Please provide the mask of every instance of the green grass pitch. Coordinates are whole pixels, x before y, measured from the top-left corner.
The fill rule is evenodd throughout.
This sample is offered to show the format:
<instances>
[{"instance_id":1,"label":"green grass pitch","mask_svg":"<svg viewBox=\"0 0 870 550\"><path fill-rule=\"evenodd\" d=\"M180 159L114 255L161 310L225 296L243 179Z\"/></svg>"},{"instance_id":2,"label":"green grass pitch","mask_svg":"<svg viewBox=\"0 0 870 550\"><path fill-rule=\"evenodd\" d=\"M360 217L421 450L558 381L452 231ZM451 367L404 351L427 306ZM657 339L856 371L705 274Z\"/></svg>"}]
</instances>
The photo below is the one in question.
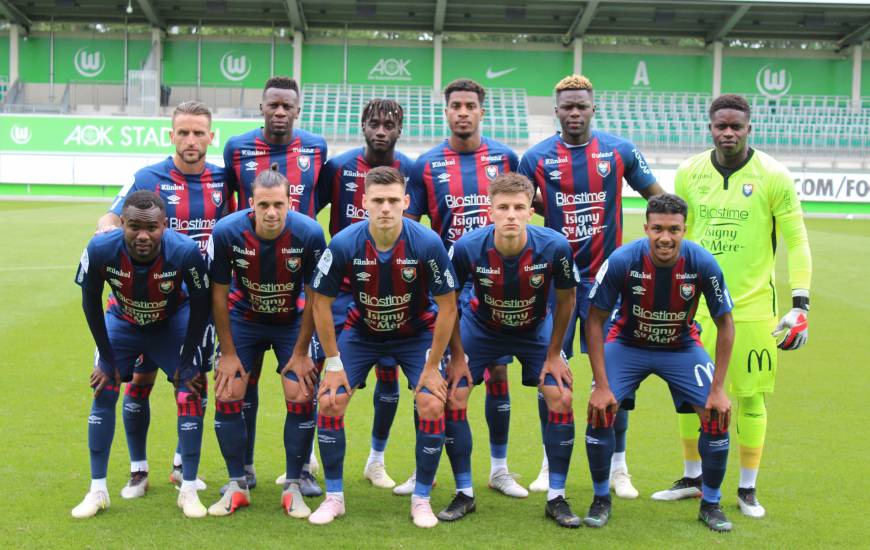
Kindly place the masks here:
<instances>
[{"instance_id":1,"label":"green grass pitch","mask_svg":"<svg viewBox=\"0 0 870 550\"><path fill-rule=\"evenodd\" d=\"M277 376L263 375L256 458L260 486L253 492L252 506L228 518L185 519L175 505L176 490L165 480L175 443L175 409L169 383L159 380L152 397L152 420L149 444L152 488L144 499L125 501L118 496L129 470L120 412L108 478L113 507L92 520L72 520L70 512L88 489L87 417L91 398L87 383L94 346L80 309L80 293L72 281L77 261L105 204L1 202L0 207L4 262L0 267L0 375L2 454L0 483L7 500L0 518L1 548L224 548L297 547L474 548L615 546L620 547L800 547L865 546L870 496L867 396L870 386L870 345L867 340L870 221L808 219L814 263L810 341L802 351L781 353L777 392L769 398L769 427L758 493L769 514L760 521L742 517L736 509L737 455L733 444L722 500L736 528L729 534L710 533L696 519L698 502L658 503L648 497L681 475L682 465L675 418L664 383L651 378L641 388L629 433L629 466L642 497L634 501L615 500L611 522L605 529L562 530L543 518L544 496L535 493L526 500L509 499L487 489L488 447L481 389L473 393L469 411L475 442L473 465L479 512L456 524L442 524L432 531L416 530L408 519L408 500L370 487L361 475L368 449L372 406L370 389L359 391L347 413L346 516L323 528L282 516L275 477L283 471L282 429L285 409ZM535 478L542 454L534 390L521 386L512 373L512 417L509 463L525 485ZM399 482L413 469L412 395L404 391L386 455L388 471ZM216 500L226 474L212 427L213 408L208 407L201 473L210 486L200 495L207 506ZM592 497L581 421L567 489L575 512L584 513ZM453 487L447 456L443 456L432 500L436 511L448 503ZM585 357L571 362L578 380L575 408L582 419L589 373ZM625 220L626 240L640 235L641 217L629 214ZM784 283L785 263L780 257L779 272Z\"/></svg>"}]
</instances>

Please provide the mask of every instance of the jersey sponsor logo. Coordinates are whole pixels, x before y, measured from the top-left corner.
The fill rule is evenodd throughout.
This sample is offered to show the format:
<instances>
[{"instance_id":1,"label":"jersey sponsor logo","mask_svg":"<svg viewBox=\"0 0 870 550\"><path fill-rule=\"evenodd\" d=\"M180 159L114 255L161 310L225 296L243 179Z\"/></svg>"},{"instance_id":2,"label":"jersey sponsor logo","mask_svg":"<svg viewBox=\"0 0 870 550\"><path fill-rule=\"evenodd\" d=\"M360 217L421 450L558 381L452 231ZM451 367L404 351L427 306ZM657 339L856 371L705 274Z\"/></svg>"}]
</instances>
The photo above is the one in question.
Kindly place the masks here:
<instances>
[{"instance_id":1,"label":"jersey sponsor logo","mask_svg":"<svg viewBox=\"0 0 870 550\"><path fill-rule=\"evenodd\" d=\"M159 187L161 191L178 191L186 189L184 185L172 184L161 184Z\"/></svg>"},{"instance_id":2,"label":"jersey sponsor logo","mask_svg":"<svg viewBox=\"0 0 870 550\"><path fill-rule=\"evenodd\" d=\"M754 188L753 184L747 183L742 186L742 191L744 195L744 196L749 197L753 192Z\"/></svg>"},{"instance_id":3,"label":"jersey sponsor logo","mask_svg":"<svg viewBox=\"0 0 870 550\"><path fill-rule=\"evenodd\" d=\"M484 296L484 302L488 305L492 307L508 309L527 309L531 307L536 303L537 297L533 296L526 300L515 298L501 299L495 298L486 293Z\"/></svg>"},{"instance_id":4,"label":"jersey sponsor logo","mask_svg":"<svg viewBox=\"0 0 870 550\"><path fill-rule=\"evenodd\" d=\"M554 165L565 164L570 162L569 158L570 157L566 156L557 157L555 158L548 158L544 159L544 166Z\"/></svg>"},{"instance_id":5,"label":"jersey sponsor logo","mask_svg":"<svg viewBox=\"0 0 870 550\"><path fill-rule=\"evenodd\" d=\"M375 307L404 306L411 302L412 296L410 292L403 295L388 295L381 297L374 296L364 292L359 293L360 302L366 306Z\"/></svg>"},{"instance_id":6,"label":"jersey sponsor logo","mask_svg":"<svg viewBox=\"0 0 870 550\"><path fill-rule=\"evenodd\" d=\"M347 204L345 214L348 219L365 220L368 216L367 211L363 208L359 208L352 204Z\"/></svg>"},{"instance_id":7,"label":"jersey sponsor logo","mask_svg":"<svg viewBox=\"0 0 870 550\"><path fill-rule=\"evenodd\" d=\"M442 168L450 166L454 166L456 163L455 159L447 159L442 161L433 161L429 164L431 168Z\"/></svg>"},{"instance_id":8,"label":"jersey sponsor logo","mask_svg":"<svg viewBox=\"0 0 870 550\"><path fill-rule=\"evenodd\" d=\"M121 278L131 278L131 272L122 270L109 265L110 266L106 266L106 272L117 276ZM87 261L87 258L84 258L86 265ZM85 271L87 271L87 267L85 264Z\"/></svg>"},{"instance_id":9,"label":"jersey sponsor logo","mask_svg":"<svg viewBox=\"0 0 870 550\"><path fill-rule=\"evenodd\" d=\"M435 259L431 259L427 262L429 267L432 274L432 279L434 283L439 286L442 285L441 274L440 269Z\"/></svg>"},{"instance_id":10,"label":"jersey sponsor logo","mask_svg":"<svg viewBox=\"0 0 870 550\"><path fill-rule=\"evenodd\" d=\"M495 178L498 174L498 167L494 165L488 165L485 169L486 176L491 180Z\"/></svg>"},{"instance_id":11,"label":"jersey sponsor logo","mask_svg":"<svg viewBox=\"0 0 870 550\"><path fill-rule=\"evenodd\" d=\"M177 276L177 271L170 271L168 272L155 273L154 272L153 277L155 280L159 279L163 279L172 278Z\"/></svg>"},{"instance_id":12,"label":"jersey sponsor logo","mask_svg":"<svg viewBox=\"0 0 870 550\"><path fill-rule=\"evenodd\" d=\"M711 219L723 219L737 221L747 221L750 217L750 211L741 209L725 207L718 208L701 204L698 210L698 214L700 218Z\"/></svg>"},{"instance_id":13,"label":"jersey sponsor logo","mask_svg":"<svg viewBox=\"0 0 870 550\"><path fill-rule=\"evenodd\" d=\"M479 157L481 162L503 162L504 155L500 154L493 154L489 155L483 154Z\"/></svg>"},{"instance_id":14,"label":"jersey sponsor logo","mask_svg":"<svg viewBox=\"0 0 870 550\"><path fill-rule=\"evenodd\" d=\"M500 275L501 273L500 268L492 268L481 266L475 267L475 272L480 274L491 275Z\"/></svg>"},{"instance_id":15,"label":"jersey sponsor logo","mask_svg":"<svg viewBox=\"0 0 870 550\"><path fill-rule=\"evenodd\" d=\"M570 211L563 211L563 226L561 232L569 242L579 242L587 240L596 235L603 233L607 226L606 224L601 224L604 208L600 206L593 206Z\"/></svg>"},{"instance_id":16,"label":"jersey sponsor logo","mask_svg":"<svg viewBox=\"0 0 870 550\"><path fill-rule=\"evenodd\" d=\"M86 247L81 254L80 261L80 265L82 273L87 273L89 266L89 257L88 252ZM108 266L107 269L108 271Z\"/></svg>"},{"instance_id":17,"label":"jersey sponsor logo","mask_svg":"<svg viewBox=\"0 0 870 550\"><path fill-rule=\"evenodd\" d=\"M613 157L613 153L614 152L611 151L607 152L595 152L591 153L591 158L596 159L614 158Z\"/></svg>"},{"instance_id":18,"label":"jersey sponsor logo","mask_svg":"<svg viewBox=\"0 0 870 550\"><path fill-rule=\"evenodd\" d=\"M400 265L416 265L420 264L418 259L410 258L396 258L396 263Z\"/></svg>"},{"instance_id":19,"label":"jersey sponsor logo","mask_svg":"<svg viewBox=\"0 0 870 550\"><path fill-rule=\"evenodd\" d=\"M678 323L660 323L654 324L639 322L633 332L633 337L637 339L646 340L647 342L659 344L671 344L676 342L679 336Z\"/></svg>"},{"instance_id":20,"label":"jersey sponsor logo","mask_svg":"<svg viewBox=\"0 0 870 550\"><path fill-rule=\"evenodd\" d=\"M267 149L241 149L239 153L243 156L258 156L267 155L271 152ZM245 165L250 169L251 161ZM256 163L254 163L254 169L256 169Z\"/></svg>"},{"instance_id":21,"label":"jersey sponsor logo","mask_svg":"<svg viewBox=\"0 0 870 550\"><path fill-rule=\"evenodd\" d=\"M343 169L342 174L343 177L360 178L365 178L368 172L363 172L355 170ZM354 190L356 189L356 185L354 182Z\"/></svg>"},{"instance_id":22,"label":"jersey sponsor logo","mask_svg":"<svg viewBox=\"0 0 870 550\"><path fill-rule=\"evenodd\" d=\"M599 175L603 178L609 175L611 170L611 165L609 161L605 160L601 160L596 163L596 170Z\"/></svg>"},{"instance_id":23,"label":"jersey sponsor logo","mask_svg":"<svg viewBox=\"0 0 870 550\"><path fill-rule=\"evenodd\" d=\"M695 293L695 285L691 283L685 283L680 285L680 295L684 301L689 301L694 297Z\"/></svg>"},{"instance_id":24,"label":"jersey sponsor logo","mask_svg":"<svg viewBox=\"0 0 870 550\"><path fill-rule=\"evenodd\" d=\"M602 191L600 192L588 192L572 194L560 192L555 193L555 204L559 207L575 205L606 202L607 196L607 191Z\"/></svg>"},{"instance_id":25,"label":"jersey sponsor logo","mask_svg":"<svg viewBox=\"0 0 870 550\"><path fill-rule=\"evenodd\" d=\"M689 280L696 279L698 275L696 274L698 273L676 273L675 275L675 279L680 280Z\"/></svg>"},{"instance_id":26,"label":"jersey sponsor logo","mask_svg":"<svg viewBox=\"0 0 870 550\"><path fill-rule=\"evenodd\" d=\"M305 249L300 247L292 247L288 248L283 246L280 250L281 255L282 254L303 254L305 251Z\"/></svg>"},{"instance_id":27,"label":"jersey sponsor logo","mask_svg":"<svg viewBox=\"0 0 870 550\"><path fill-rule=\"evenodd\" d=\"M575 282L578 283L581 281L581 276L580 271L577 265L572 262L572 269Z\"/></svg>"},{"instance_id":28,"label":"jersey sponsor logo","mask_svg":"<svg viewBox=\"0 0 870 550\"><path fill-rule=\"evenodd\" d=\"M632 304L632 314L636 317L640 319L658 321L684 321L687 317L687 313L683 311L675 312L663 310L656 310L652 311L644 308L637 304Z\"/></svg>"},{"instance_id":29,"label":"jersey sponsor logo","mask_svg":"<svg viewBox=\"0 0 870 550\"><path fill-rule=\"evenodd\" d=\"M486 195L472 194L464 196L456 196L449 194L444 197L444 199L448 208L453 209L471 206L490 206L490 198ZM475 212L484 211L484 209L472 211ZM465 214L472 213L470 212L466 212Z\"/></svg>"},{"instance_id":30,"label":"jersey sponsor logo","mask_svg":"<svg viewBox=\"0 0 870 550\"><path fill-rule=\"evenodd\" d=\"M256 171L258 164L256 161L250 161L246 163L245 164L246 171Z\"/></svg>"},{"instance_id":31,"label":"jersey sponsor logo","mask_svg":"<svg viewBox=\"0 0 870 550\"><path fill-rule=\"evenodd\" d=\"M376 265L377 261L373 259L362 258L354 258L353 261L353 265Z\"/></svg>"},{"instance_id":32,"label":"jersey sponsor logo","mask_svg":"<svg viewBox=\"0 0 870 550\"><path fill-rule=\"evenodd\" d=\"M450 270L449 269L445 271L445 279L447 283L450 288L456 288L456 285L452 274Z\"/></svg>"},{"instance_id":33,"label":"jersey sponsor logo","mask_svg":"<svg viewBox=\"0 0 870 550\"><path fill-rule=\"evenodd\" d=\"M749 351L747 358L747 372L751 373L754 367L759 372L763 371L765 367L768 371L772 371L772 358L770 353L767 349L757 350L753 349Z\"/></svg>"},{"instance_id":34,"label":"jersey sponsor logo","mask_svg":"<svg viewBox=\"0 0 870 550\"><path fill-rule=\"evenodd\" d=\"M176 231L187 233L193 231L201 230L210 233L216 223L215 219L194 218L187 220L171 217L169 219L169 228ZM189 236L194 237L194 235Z\"/></svg>"},{"instance_id":35,"label":"jersey sponsor logo","mask_svg":"<svg viewBox=\"0 0 870 550\"><path fill-rule=\"evenodd\" d=\"M254 281L243 275L240 278L243 285L251 291L267 294L279 294L291 292L296 288L296 284L293 282L283 283L261 282ZM251 299L255 298L252 294Z\"/></svg>"},{"instance_id":36,"label":"jersey sponsor logo","mask_svg":"<svg viewBox=\"0 0 870 550\"><path fill-rule=\"evenodd\" d=\"M233 252L243 255L248 256L256 256L256 250L252 249L248 249L244 247L240 247L236 245L232 245Z\"/></svg>"},{"instance_id":37,"label":"jersey sponsor logo","mask_svg":"<svg viewBox=\"0 0 870 550\"><path fill-rule=\"evenodd\" d=\"M294 272L298 271L302 264L302 259L298 257L286 258L286 266L289 271Z\"/></svg>"},{"instance_id":38,"label":"jersey sponsor logo","mask_svg":"<svg viewBox=\"0 0 870 550\"><path fill-rule=\"evenodd\" d=\"M630 273L630 277L636 278L644 280L651 280L651 274L644 272L639 272L631 269Z\"/></svg>"},{"instance_id":39,"label":"jersey sponsor logo","mask_svg":"<svg viewBox=\"0 0 870 550\"><path fill-rule=\"evenodd\" d=\"M549 264L547 263L541 263L537 264L533 264L529 266L524 266L524 271L528 272L537 270L541 269L545 270L549 268Z\"/></svg>"},{"instance_id":40,"label":"jersey sponsor logo","mask_svg":"<svg viewBox=\"0 0 870 550\"><path fill-rule=\"evenodd\" d=\"M535 274L530 277L529 280L530 285L534 288L540 288L544 280L544 276L541 274Z\"/></svg>"},{"instance_id":41,"label":"jersey sponsor logo","mask_svg":"<svg viewBox=\"0 0 870 550\"><path fill-rule=\"evenodd\" d=\"M648 175L652 173L645 159L638 149L634 148L632 152L636 159L639 167L643 173Z\"/></svg>"},{"instance_id":42,"label":"jersey sponsor logo","mask_svg":"<svg viewBox=\"0 0 870 550\"><path fill-rule=\"evenodd\" d=\"M719 281L718 277L714 276L709 277L712 290L718 303L722 304L725 298L721 287Z\"/></svg>"},{"instance_id":43,"label":"jersey sponsor logo","mask_svg":"<svg viewBox=\"0 0 870 550\"><path fill-rule=\"evenodd\" d=\"M300 155L302 156L297 157L297 166L302 172L306 172L310 168L311 164L311 160L309 156L305 155Z\"/></svg>"},{"instance_id":44,"label":"jersey sponsor logo","mask_svg":"<svg viewBox=\"0 0 870 550\"><path fill-rule=\"evenodd\" d=\"M199 275L199 270L195 267L191 267L188 271L191 276L191 281L193 285L198 289L203 288L203 284L207 289L208 285L207 277L204 273L204 281L205 282L201 283Z\"/></svg>"},{"instance_id":45,"label":"jersey sponsor logo","mask_svg":"<svg viewBox=\"0 0 870 550\"><path fill-rule=\"evenodd\" d=\"M409 283L415 280L417 275L417 271L415 267L406 267L401 270L401 275L403 280Z\"/></svg>"}]
</instances>

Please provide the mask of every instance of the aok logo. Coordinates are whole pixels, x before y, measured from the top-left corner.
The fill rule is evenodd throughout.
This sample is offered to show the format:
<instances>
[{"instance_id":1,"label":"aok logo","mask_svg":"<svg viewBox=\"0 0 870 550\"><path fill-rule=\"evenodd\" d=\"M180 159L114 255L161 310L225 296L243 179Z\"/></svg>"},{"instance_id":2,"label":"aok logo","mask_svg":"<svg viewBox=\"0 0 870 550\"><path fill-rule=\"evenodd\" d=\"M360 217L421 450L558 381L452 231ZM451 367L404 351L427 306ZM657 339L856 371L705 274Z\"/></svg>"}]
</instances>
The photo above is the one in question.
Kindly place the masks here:
<instances>
[{"instance_id":1,"label":"aok logo","mask_svg":"<svg viewBox=\"0 0 870 550\"><path fill-rule=\"evenodd\" d=\"M792 79L790 74L787 70L783 68L776 70L770 63L760 68L756 76L756 86L760 93L770 98L777 98L787 94L792 84Z\"/></svg>"},{"instance_id":2,"label":"aok logo","mask_svg":"<svg viewBox=\"0 0 870 550\"><path fill-rule=\"evenodd\" d=\"M368 80L385 80L410 81L412 76L407 66L411 63L411 59L381 58L372 68L368 74Z\"/></svg>"},{"instance_id":3,"label":"aok logo","mask_svg":"<svg viewBox=\"0 0 870 550\"><path fill-rule=\"evenodd\" d=\"M236 82L243 80L248 77L252 69L252 64L247 59L245 55L237 56L231 51L224 54L220 62L220 70L223 76L228 80Z\"/></svg>"},{"instance_id":4,"label":"aok logo","mask_svg":"<svg viewBox=\"0 0 870 550\"><path fill-rule=\"evenodd\" d=\"M32 138L32 133L28 126L23 126L13 125L10 130L10 137L13 142L19 145L24 145L30 142Z\"/></svg>"},{"instance_id":5,"label":"aok logo","mask_svg":"<svg viewBox=\"0 0 870 550\"><path fill-rule=\"evenodd\" d=\"M105 58L100 51L89 52L87 48L80 48L74 55L73 60L74 66L77 72L82 76L86 78L93 78L101 74L105 67L106 63Z\"/></svg>"}]
</instances>

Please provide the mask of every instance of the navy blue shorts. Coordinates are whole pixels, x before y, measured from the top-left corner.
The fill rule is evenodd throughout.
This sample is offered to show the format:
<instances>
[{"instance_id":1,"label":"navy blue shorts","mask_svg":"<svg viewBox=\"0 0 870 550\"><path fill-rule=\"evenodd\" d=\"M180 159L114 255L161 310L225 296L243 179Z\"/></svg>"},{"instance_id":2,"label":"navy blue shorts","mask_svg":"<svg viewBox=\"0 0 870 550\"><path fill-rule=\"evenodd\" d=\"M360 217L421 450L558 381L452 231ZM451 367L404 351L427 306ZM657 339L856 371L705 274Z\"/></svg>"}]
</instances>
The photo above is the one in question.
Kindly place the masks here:
<instances>
[{"instance_id":1,"label":"navy blue shorts","mask_svg":"<svg viewBox=\"0 0 870 550\"><path fill-rule=\"evenodd\" d=\"M354 328L345 328L338 339L338 348L350 387L354 389L363 383L374 364L381 363L381 359L388 358L400 365L411 388L416 388L431 347L432 333L424 331L415 336L398 339L376 340L367 337ZM445 375L442 362L441 374Z\"/></svg>"},{"instance_id":2,"label":"navy blue shorts","mask_svg":"<svg viewBox=\"0 0 870 550\"><path fill-rule=\"evenodd\" d=\"M114 354L114 361L122 381L130 381L140 356L146 361L162 370L171 381L180 365L180 355L186 334L190 309L185 305L159 327L142 327L134 325L111 314L106 314L105 319L110 344ZM181 372L181 383L186 382L195 376L196 372ZM101 364L101 359L97 354L96 363Z\"/></svg>"},{"instance_id":3,"label":"navy blue shorts","mask_svg":"<svg viewBox=\"0 0 870 550\"><path fill-rule=\"evenodd\" d=\"M209 324L206 326L201 343L197 347L194 358L194 364L202 374L209 372L214 368L219 352L219 346L216 339L216 328L211 318ZM135 362L134 373L148 373L156 371L158 367L155 363L144 356L140 356L140 358Z\"/></svg>"},{"instance_id":4,"label":"navy blue shorts","mask_svg":"<svg viewBox=\"0 0 870 550\"><path fill-rule=\"evenodd\" d=\"M702 346L693 346L672 350L657 350L630 346L616 340L606 343L604 347L606 373L611 390L619 403L632 398L635 391L643 380L651 374L657 375L667 383L677 412L684 413L694 412L693 406L705 407L714 373L713 362Z\"/></svg>"},{"instance_id":5,"label":"navy blue shorts","mask_svg":"<svg viewBox=\"0 0 870 550\"><path fill-rule=\"evenodd\" d=\"M293 325L271 325L242 320L230 316L230 328L236 352L246 372L249 373L257 365L259 356L271 348L278 362L276 372L280 372L290 359L296 344L301 324L301 317ZM291 378L295 379L295 375Z\"/></svg>"},{"instance_id":6,"label":"navy blue shorts","mask_svg":"<svg viewBox=\"0 0 870 550\"><path fill-rule=\"evenodd\" d=\"M499 333L480 322L467 307L460 320L460 332L464 350L468 358L468 366L475 384L480 384L484 379L484 370L504 358L504 352L511 353L509 357L516 357L522 365L522 384L528 386L538 386L541 371L546 357L552 331L552 316L548 316L534 329L524 332L512 334ZM548 375L545 384L556 385L555 379ZM464 380L459 382L459 387L467 386L467 382Z\"/></svg>"},{"instance_id":7,"label":"navy blue shorts","mask_svg":"<svg viewBox=\"0 0 870 550\"><path fill-rule=\"evenodd\" d=\"M352 300L352 294L341 292L332 303L332 311L334 322L334 327L336 339L339 338L344 326L347 316L347 310ZM312 349L312 356L316 362L325 360L325 354L316 333L313 338ZM397 363L391 357L384 357L378 362L378 366L389 368L397 366ZM365 387L365 381L359 387Z\"/></svg>"}]
</instances>

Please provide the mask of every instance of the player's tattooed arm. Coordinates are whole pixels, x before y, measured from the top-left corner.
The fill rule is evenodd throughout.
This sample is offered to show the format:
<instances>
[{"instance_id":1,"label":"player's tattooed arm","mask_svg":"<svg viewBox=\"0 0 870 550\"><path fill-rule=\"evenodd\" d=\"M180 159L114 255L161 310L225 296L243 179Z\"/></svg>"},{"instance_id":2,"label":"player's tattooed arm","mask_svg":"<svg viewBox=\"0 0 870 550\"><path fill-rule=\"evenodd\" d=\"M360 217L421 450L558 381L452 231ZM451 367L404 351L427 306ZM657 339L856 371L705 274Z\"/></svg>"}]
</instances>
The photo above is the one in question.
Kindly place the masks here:
<instances>
[{"instance_id":1,"label":"player's tattooed arm","mask_svg":"<svg viewBox=\"0 0 870 550\"><path fill-rule=\"evenodd\" d=\"M594 386L590 396L587 412L587 422L594 427L609 427L612 423L617 410L618 404L610 388L605 369L603 326L609 316L609 312L594 306L590 307L588 317L589 321L586 327L586 336L589 358L593 376Z\"/></svg>"},{"instance_id":2,"label":"player's tattooed arm","mask_svg":"<svg viewBox=\"0 0 870 550\"><path fill-rule=\"evenodd\" d=\"M211 286L212 302L212 311L220 346L221 352L215 372L215 395L217 399L226 400L234 400L234 386L238 385L235 381L239 375L247 383L247 377L243 366L236 352L230 328L228 301L229 285L213 282Z\"/></svg>"},{"instance_id":3,"label":"player's tattooed arm","mask_svg":"<svg viewBox=\"0 0 870 550\"><path fill-rule=\"evenodd\" d=\"M291 358L281 371L282 375L289 371L293 372L296 376L305 396L309 398L313 396L318 380L317 370L313 361L308 352L314 331L313 306L314 298L314 292L310 285L306 285L305 290L307 298L306 303L302 316L301 326Z\"/></svg>"}]
</instances>

